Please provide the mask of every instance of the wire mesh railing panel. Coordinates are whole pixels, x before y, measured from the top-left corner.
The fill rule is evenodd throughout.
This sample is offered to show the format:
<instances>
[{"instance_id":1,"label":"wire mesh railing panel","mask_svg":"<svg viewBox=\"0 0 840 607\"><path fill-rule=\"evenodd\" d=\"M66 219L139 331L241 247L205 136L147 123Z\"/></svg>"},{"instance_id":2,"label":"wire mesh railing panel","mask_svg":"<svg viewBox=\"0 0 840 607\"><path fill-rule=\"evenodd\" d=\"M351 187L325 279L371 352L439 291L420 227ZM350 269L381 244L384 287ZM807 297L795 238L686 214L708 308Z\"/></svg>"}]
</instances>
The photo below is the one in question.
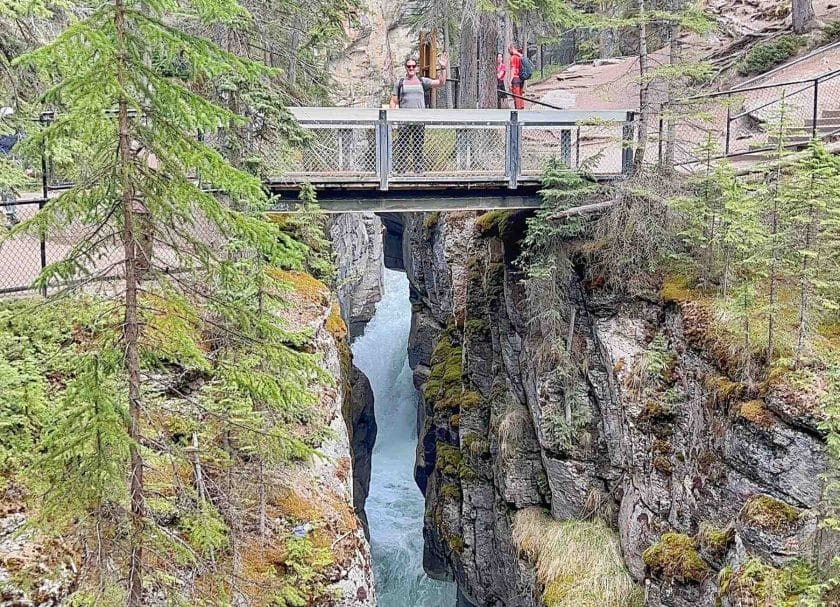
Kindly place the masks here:
<instances>
[{"instance_id":1,"label":"wire mesh railing panel","mask_svg":"<svg viewBox=\"0 0 840 607\"><path fill-rule=\"evenodd\" d=\"M710 157L728 156L735 161L759 161L770 157L773 150L782 145L787 149L804 147L813 136L830 142L840 139L840 72L812 80L773 84L679 102L663 109L658 136L662 141L658 160L680 166L690 166Z\"/></svg>"},{"instance_id":2,"label":"wire mesh railing panel","mask_svg":"<svg viewBox=\"0 0 840 607\"><path fill-rule=\"evenodd\" d=\"M13 293L30 291L33 283L41 270L41 243L38 237L26 235L21 235L14 238L8 238L0 241L0 260L0 294L6 295ZM4 219L7 226L31 218L38 210L38 203L10 201L7 197L3 201Z\"/></svg>"},{"instance_id":3,"label":"wire mesh railing panel","mask_svg":"<svg viewBox=\"0 0 840 607\"><path fill-rule=\"evenodd\" d=\"M376 154L376 130L374 125L340 127L330 126L307 128L307 139L284 163L284 174L302 174L344 177L375 177L377 168Z\"/></svg>"},{"instance_id":4,"label":"wire mesh railing panel","mask_svg":"<svg viewBox=\"0 0 840 607\"><path fill-rule=\"evenodd\" d=\"M70 287L92 290L106 288L113 291L114 281L124 275L125 252L118 233L112 225L95 225L74 219L60 228L52 228L42 242L38 235L22 234L0 238L0 296L26 296L38 294L32 285L43 269L51 265L72 258L78 261L71 275L51 280L47 286L47 293ZM138 268L164 274L181 275L188 271L199 271L206 266L208 254L223 257L227 255L228 238L215 225L196 210L190 220L170 226L154 226L152 222L145 223L140 218L137 236ZM16 201L4 206L8 226L30 219L38 212L39 202L24 202Z\"/></svg>"},{"instance_id":5,"label":"wire mesh railing panel","mask_svg":"<svg viewBox=\"0 0 840 607\"><path fill-rule=\"evenodd\" d=\"M521 174L530 176L542 174L546 160L550 157L556 157L573 169L583 169L594 174L621 174L623 165L624 125L620 123L600 123L561 127L545 126L523 126L520 140Z\"/></svg>"},{"instance_id":6,"label":"wire mesh railing panel","mask_svg":"<svg viewBox=\"0 0 840 607\"><path fill-rule=\"evenodd\" d=\"M505 176L506 162L506 130L504 125L490 127L482 126L458 126L415 123L400 123L391 125L392 158L391 175L396 177L412 175L455 176L493 176L501 179Z\"/></svg>"}]
</instances>

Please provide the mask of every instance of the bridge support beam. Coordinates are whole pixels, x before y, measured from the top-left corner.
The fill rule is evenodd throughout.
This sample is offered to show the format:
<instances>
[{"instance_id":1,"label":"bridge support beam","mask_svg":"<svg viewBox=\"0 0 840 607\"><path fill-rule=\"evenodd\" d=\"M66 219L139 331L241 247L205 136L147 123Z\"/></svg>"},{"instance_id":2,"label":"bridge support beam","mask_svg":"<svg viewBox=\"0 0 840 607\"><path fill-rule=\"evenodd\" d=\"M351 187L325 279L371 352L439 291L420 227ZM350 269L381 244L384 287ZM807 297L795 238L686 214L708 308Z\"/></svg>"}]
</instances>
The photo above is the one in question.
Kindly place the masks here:
<instances>
[{"instance_id":1,"label":"bridge support beam","mask_svg":"<svg viewBox=\"0 0 840 607\"><path fill-rule=\"evenodd\" d=\"M391 156L390 133L390 127L387 120L387 110L381 109L379 113L378 121L376 125L376 170L379 177L379 190L384 191L388 191L388 178L391 171Z\"/></svg>"},{"instance_id":2,"label":"bridge support beam","mask_svg":"<svg viewBox=\"0 0 840 607\"><path fill-rule=\"evenodd\" d=\"M522 129L518 119L518 111L513 110L510 114L510 120L506 128L507 133L506 158L506 172L508 179L508 189L517 189L521 166L521 157L520 146Z\"/></svg>"}]
</instances>

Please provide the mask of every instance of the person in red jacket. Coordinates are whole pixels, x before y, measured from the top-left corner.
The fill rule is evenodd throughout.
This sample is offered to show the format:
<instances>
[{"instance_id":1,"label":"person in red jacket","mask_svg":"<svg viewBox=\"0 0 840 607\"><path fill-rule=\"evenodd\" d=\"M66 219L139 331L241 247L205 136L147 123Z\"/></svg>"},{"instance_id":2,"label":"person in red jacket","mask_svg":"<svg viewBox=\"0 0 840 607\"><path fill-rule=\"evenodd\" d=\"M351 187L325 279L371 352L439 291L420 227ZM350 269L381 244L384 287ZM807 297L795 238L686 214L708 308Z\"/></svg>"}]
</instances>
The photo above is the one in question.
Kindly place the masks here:
<instances>
[{"instance_id":1,"label":"person in red jacket","mask_svg":"<svg viewBox=\"0 0 840 607\"><path fill-rule=\"evenodd\" d=\"M524 100L520 98L523 94L524 90L524 80L520 79L521 60L522 54L515 44L511 43L508 49L511 57L510 61L511 77L511 92L520 97L514 97L514 106L516 110L524 109Z\"/></svg>"},{"instance_id":2,"label":"person in red jacket","mask_svg":"<svg viewBox=\"0 0 840 607\"><path fill-rule=\"evenodd\" d=\"M496 64L497 88L498 91L497 96L497 108L501 109L505 101L506 95L504 94L506 90L505 80L507 69L504 63L504 58L502 53L497 53Z\"/></svg>"}]
</instances>

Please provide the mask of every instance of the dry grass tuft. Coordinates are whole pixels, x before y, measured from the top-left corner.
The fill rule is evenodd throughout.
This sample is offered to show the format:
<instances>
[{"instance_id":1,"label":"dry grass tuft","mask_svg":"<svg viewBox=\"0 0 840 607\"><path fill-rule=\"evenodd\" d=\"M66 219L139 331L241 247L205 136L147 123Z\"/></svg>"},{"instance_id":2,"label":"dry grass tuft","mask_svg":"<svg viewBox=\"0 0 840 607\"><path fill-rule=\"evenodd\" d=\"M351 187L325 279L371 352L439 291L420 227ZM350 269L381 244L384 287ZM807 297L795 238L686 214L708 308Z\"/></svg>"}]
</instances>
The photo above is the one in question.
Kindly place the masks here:
<instances>
[{"instance_id":1,"label":"dry grass tuft","mask_svg":"<svg viewBox=\"0 0 840 607\"><path fill-rule=\"evenodd\" d=\"M530 413L524 406L516 405L507 408L499 425L498 432L500 451L503 459L508 460L513 456L525 437L526 430L531 422Z\"/></svg>"},{"instance_id":2,"label":"dry grass tuft","mask_svg":"<svg viewBox=\"0 0 840 607\"><path fill-rule=\"evenodd\" d=\"M643 600L641 589L635 584L624 566L617 535L601 521L588 522L575 520L559 521L552 519L546 511L533 507L516 512L513 525L514 541L519 550L535 565L537 577L544 589L543 598L546 607L641 607Z\"/></svg>"}]
</instances>

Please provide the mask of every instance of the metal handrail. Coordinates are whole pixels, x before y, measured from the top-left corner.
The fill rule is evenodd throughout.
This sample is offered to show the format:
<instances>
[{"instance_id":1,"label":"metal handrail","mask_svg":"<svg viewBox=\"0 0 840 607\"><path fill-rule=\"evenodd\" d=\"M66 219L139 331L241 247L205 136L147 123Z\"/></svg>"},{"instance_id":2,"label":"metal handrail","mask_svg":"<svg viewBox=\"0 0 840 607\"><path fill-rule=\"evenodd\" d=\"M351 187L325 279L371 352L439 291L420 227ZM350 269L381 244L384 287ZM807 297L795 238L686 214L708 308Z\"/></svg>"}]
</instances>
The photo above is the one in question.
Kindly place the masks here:
<instances>
[{"instance_id":1,"label":"metal handrail","mask_svg":"<svg viewBox=\"0 0 840 607\"><path fill-rule=\"evenodd\" d=\"M736 87L728 90L709 93L704 93L674 100L674 103L678 103L702 99L707 99L733 95L737 93L749 92L757 90L767 89L799 84L811 83L815 80L822 81L831 79L840 76L840 70L835 70L820 75L814 78L802 79L741 88Z\"/></svg>"},{"instance_id":2,"label":"metal handrail","mask_svg":"<svg viewBox=\"0 0 840 607\"><path fill-rule=\"evenodd\" d=\"M776 89L798 85L805 85L789 93L738 113L733 116L731 112L731 107L726 107L726 123L724 136L725 140L723 157L732 157L758 151L756 150L734 154L730 153L732 123L748 115L781 102L783 98L790 98L798 94L813 88L813 95L811 129L812 139L818 136L819 88L821 84L840 76L840 69L821 74L816 77L740 88L735 88L724 91L695 95L664 104L663 108L683 103L694 102L705 99L715 99L723 97L734 97L750 92L771 89ZM664 125L663 119L660 117L660 138L659 161L662 162L662 137ZM835 135L837 130L820 136L820 138L827 138Z\"/></svg>"},{"instance_id":3,"label":"metal handrail","mask_svg":"<svg viewBox=\"0 0 840 607\"><path fill-rule=\"evenodd\" d=\"M526 101L552 109L561 110L565 110L568 108L562 108L558 106L550 104L545 102L520 95L518 95L508 91L499 89L496 93L501 94L514 98Z\"/></svg>"}]
</instances>

